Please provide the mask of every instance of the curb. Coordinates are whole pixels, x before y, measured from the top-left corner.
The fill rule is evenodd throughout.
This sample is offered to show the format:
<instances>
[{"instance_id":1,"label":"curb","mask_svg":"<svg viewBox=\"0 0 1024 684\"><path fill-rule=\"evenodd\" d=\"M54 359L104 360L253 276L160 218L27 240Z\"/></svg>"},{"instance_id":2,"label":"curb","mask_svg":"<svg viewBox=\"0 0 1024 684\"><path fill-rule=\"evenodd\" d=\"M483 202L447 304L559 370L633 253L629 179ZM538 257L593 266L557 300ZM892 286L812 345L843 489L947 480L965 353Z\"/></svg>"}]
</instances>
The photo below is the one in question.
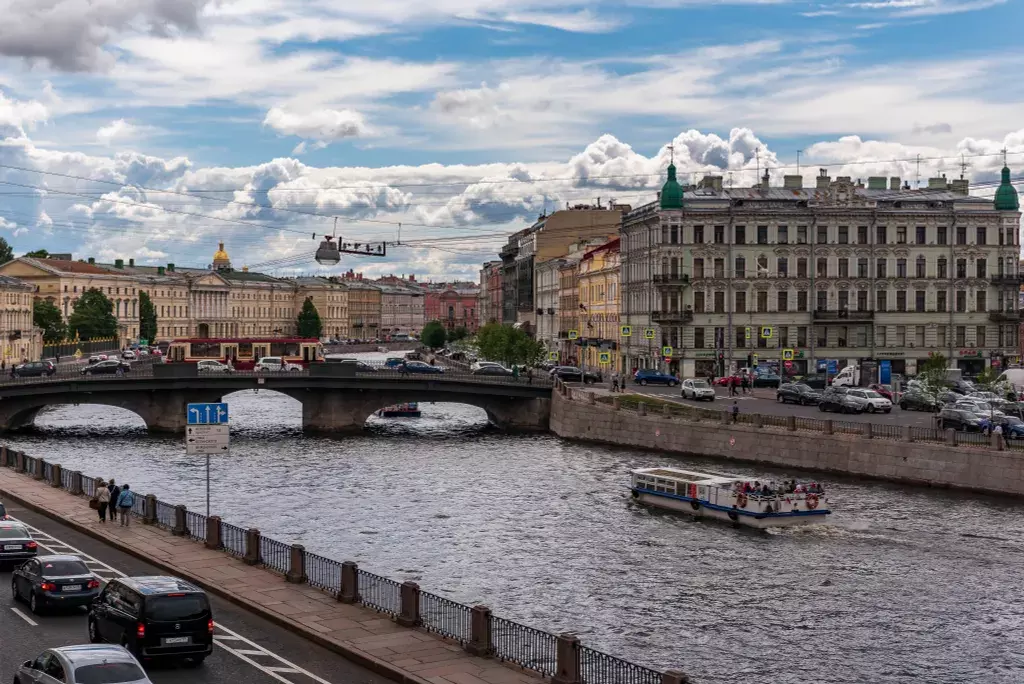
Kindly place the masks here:
<instances>
[{"instance_id":1,"label":"curb","mask_svg":"<svg viewBox=\"0 0 1024 684\"><path fill-rule=\"evenodd\" d=\"M355 647L329 640L302 624L277 614L254 602L224 590L212 582L161 560L152 558L117 540L103 536L88 526L53 512L1 486L0 494L39 514L72 528L79 532L191 582L213 594L253 613L281 627L297 633L304 638L341 656L354 663L400 684L433 684L426 679L407 672ZM445 640L439 639L443 643L450 643Z\"/></svg>"}]
</instances>

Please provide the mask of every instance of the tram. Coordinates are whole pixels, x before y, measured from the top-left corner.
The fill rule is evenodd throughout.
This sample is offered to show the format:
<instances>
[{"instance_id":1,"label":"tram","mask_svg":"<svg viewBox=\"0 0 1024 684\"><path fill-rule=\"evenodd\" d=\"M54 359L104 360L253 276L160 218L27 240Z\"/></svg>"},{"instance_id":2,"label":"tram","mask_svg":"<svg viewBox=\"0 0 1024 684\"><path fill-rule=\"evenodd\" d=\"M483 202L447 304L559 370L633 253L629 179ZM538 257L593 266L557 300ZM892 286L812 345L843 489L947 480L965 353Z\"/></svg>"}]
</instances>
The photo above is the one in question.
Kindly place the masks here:
<instances>
[{"instance_id":1,"label":"tram","mask_svg":"<svg viewBox=\"0 0 1024 684\"><path fill-rule=\"evenodd\" d=\"M309 364L323 361L323 348L318 338L278 338L216 338L176 339L170 342L165 358L167 363L195 363L205 360L217 360L231 365L237 370L252 370L257 362L264 357L280 357L283 363L299 364L307 368Z\"/></svg>"}]
</instances>

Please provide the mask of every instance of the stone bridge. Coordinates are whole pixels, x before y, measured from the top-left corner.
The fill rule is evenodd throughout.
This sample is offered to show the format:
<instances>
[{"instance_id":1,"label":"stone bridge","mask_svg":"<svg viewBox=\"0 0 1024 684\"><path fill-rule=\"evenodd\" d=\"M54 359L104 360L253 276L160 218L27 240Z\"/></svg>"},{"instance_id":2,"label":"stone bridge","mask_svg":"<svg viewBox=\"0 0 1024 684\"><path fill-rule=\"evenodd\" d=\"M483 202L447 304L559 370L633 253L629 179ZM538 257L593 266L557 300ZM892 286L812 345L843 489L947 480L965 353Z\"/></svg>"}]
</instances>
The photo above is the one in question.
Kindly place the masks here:
<instances>
[{"instance_id":1,"label":"stone bridge","mask_svg":"<svg viewBox=\"0 0 1024 684\"><path fill-rule=\"evenodd\" d=\"M504 430L547 431L552 390L549 380L528 383L525 379L497 378L459 373L440 375L400 375L395 372L356 373L340 364L322 364L302 372L274 373L236 373L225 375L199 375L194 364L158 364L147 370L122 377L106 376L86 378L74 375L0 383L0 432L31 425L40 410L51 405L102 404L126 409L140 416L151 432L184 432L187 403L220 401L224 395L241 390L263 389L285 393L302 403L303 429L317 433L350 433L362 430L366 419L381 407L404 402L448 402L470 404L484 409L490 422Z\"/></svg>"}]
</instances>

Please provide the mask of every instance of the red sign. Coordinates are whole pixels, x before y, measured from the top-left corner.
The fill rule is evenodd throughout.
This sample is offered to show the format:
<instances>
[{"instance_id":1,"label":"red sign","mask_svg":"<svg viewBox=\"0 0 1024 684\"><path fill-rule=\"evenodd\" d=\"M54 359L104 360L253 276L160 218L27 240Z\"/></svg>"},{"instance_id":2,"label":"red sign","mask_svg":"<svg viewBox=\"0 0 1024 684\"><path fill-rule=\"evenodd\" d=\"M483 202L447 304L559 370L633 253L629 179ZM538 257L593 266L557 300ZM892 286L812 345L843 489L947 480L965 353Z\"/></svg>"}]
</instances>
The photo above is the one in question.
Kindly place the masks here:
<instances>
[{"instance_id":1,"label":"red sign","mask_svg":"<svg viewBox=\"0 0 1024 684\"><path fill-rule=\"evenodd\" d=\"M792 368L793 364L792 361L785 361L784 364L784 366L787 370Z\"/></svg>"}]
</instances>

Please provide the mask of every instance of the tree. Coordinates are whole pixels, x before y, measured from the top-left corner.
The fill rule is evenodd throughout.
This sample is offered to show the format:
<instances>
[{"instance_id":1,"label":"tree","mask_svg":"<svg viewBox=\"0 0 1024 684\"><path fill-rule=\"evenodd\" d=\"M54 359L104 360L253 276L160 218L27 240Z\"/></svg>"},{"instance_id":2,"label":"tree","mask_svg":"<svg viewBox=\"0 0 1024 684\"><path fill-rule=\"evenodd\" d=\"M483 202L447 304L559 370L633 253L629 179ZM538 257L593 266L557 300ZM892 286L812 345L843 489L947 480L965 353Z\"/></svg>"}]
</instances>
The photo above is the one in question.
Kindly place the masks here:
<instances>
[{"instance_id":1,"label":"tree","mask_svg":"<svg viewBox=\"0 0 1024 684\"><path fill-rule=\"evenodd\" d=\"M43 339L45 343L58 343L67 338L67 329L60 311L53 303L47 300L35 300L33 307L33 324L43 330Z\"/></svg>"},{"instance_id":2,"label":"tree","mask_svg":"<svg viewBox=\"0 0 1024 684\"><path fill-rule=\"evenodd\" d=\"M29 252L24 255L25 257L34 258L44 258L44 259L49 257L49 252L45 249L41 249Z\"/></svg>"},{"instance_id":3,"label":"tree","mask_svg":"<svg viewBox=\"0 0 1024 684\"><path fill-rule=\"evenodd\" d=\"M432 350L443 347L447 338L447 332L440 321L431 321L426 324L421 332L420 341Z\"/></svg>"},{"instance_id":4,"label":"tree","mask_svg":"<svg viewBox=\"0 0 1024 684\"><path fill-rule=\"evenodd\" d=\"M459 326L451 330L447 331L447 340L451 342L456 342L467 338L469 335L468 329L464 326Z\"/></svg>"},{"instance_id":5,"label":"tree","mask_svg":"<svg viewBox=\"0 0 1024 684\"><path fill-rule=\"evenodd\" d=\"M4 238L0 237L0 264L9 262L14 259L13 249Z\"/></svg>"},{"instance_id":6,"label":"tree","mask_svg":"<svg viewBox=\"0 0 1024 684\"><path fill-rule=\"evenodd\" d=\"M947 377L947 370L948 364L945 356L941 354L932 354L926 362L919 367L918 372L919 377L930 391L938 391L946 387L950 384Z\"/></svg>"},{"instance_id":7,"label":"tree","mask_svg":"<svg viewBox=\"0 0 1024 684\"><path fill-rule=\"evenodd\" d=\"M112 338L117 336L118 326L117 320L113 313L114 305L102 291L91 287L74 303L74 311L69 318L68 327L71 334L76 334L83 340Z\"/></svg>"},{"instance_id":8,"label":"tree","mask_svg":"<svg viewBox=\"0 0 1024 684\"><path fill-rule=\"evenodd\" d=\"M481 356L489 360L499 361L508 366L515 364L528 365L535 365L543 358L545 351L543 344L530 336L524 330L508 325L497 323L491 323L481 327L476 336L476 344Z\"/></svg>"},{"instance_id":9,"label":"tree","mask_svg":"<svg viewBox=\"0 0 1024 684\"><path fill-rule=\"evenodd\" d=\"M157 312L148 293L144 291L140 291L139 302L140 325L139 332L139 337L146 340L150 343L154 342L157 336Z\"/></svg>"},{"instance_id":10,"label":"tree","mask_svg":"<svg viewBox=\"0 0 1024 684\"><path fill-rule=\"evenodd\" d=\"M312 301L312 298L307 297L304 302L297 319L298 329L298 336L308 338L320 338L323 327L318 311Z\"/></svg>"}]
</instances>

